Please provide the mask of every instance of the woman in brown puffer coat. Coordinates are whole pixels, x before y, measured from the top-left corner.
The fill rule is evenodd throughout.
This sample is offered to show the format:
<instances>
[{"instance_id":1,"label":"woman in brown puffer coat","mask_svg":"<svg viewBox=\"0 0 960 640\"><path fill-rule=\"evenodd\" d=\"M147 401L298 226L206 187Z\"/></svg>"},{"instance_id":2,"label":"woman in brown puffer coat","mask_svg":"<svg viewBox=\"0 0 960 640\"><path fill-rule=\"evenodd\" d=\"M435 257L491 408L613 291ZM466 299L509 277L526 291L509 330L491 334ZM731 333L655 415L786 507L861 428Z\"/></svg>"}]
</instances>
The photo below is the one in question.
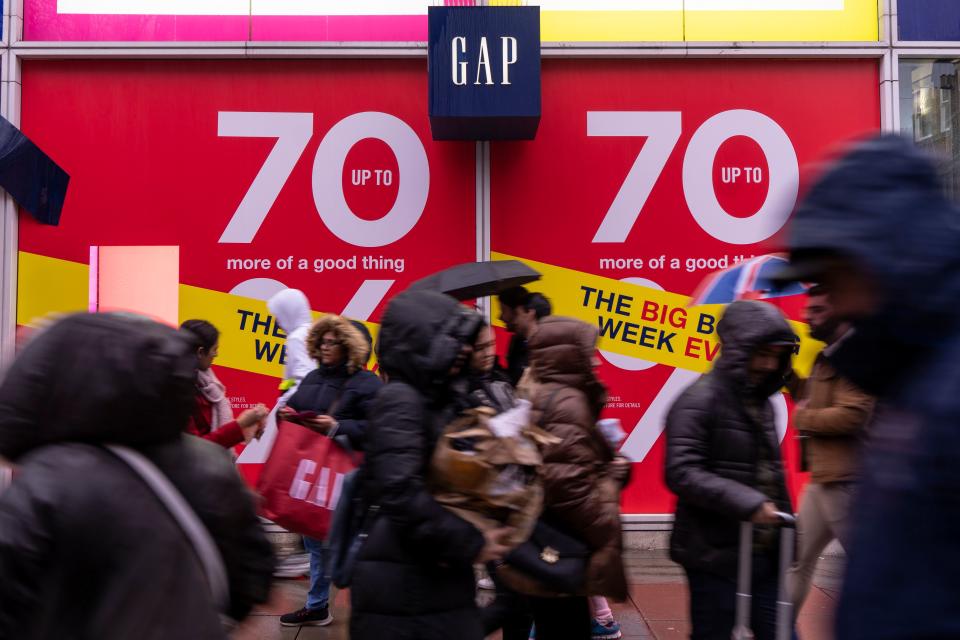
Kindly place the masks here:
<instances>
[{"instance_id":1,"label":"woman in brown puffer coat","mask_svg":"<svg viewBox=\"0 0 960 640\"><path fill-rule=\"evenodd\" d=\"M586 593L575 597L530 598L538 640L591 638L591 617L587 595L600 595L623 601L627 596L627 585L622 559L622 540L619 503L620 491L629 478L630 462L614 451L596 426L607 396L605 387L594 372L599 361L596 354L597 328L573 318L553 316L542 319L529 342L530 368L520 387L520 395L531 400L540 426L563 441L545 448L542 471L545 491L544 518L587 544L591 551L587 572Z\"/></svg>"}]
</instances>

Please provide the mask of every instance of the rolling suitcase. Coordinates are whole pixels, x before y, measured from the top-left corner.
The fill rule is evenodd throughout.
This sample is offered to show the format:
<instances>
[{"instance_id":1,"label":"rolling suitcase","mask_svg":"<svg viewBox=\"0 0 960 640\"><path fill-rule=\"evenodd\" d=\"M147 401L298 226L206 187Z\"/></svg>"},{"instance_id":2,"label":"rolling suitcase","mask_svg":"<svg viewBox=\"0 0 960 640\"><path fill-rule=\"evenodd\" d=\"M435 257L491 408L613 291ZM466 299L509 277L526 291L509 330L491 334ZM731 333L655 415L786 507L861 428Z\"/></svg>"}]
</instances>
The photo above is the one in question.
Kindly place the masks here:
<instances>
[{"instance_id":1,"label":"rolling suitcase","mask_svg":"<svg viewBox=\"0 0 960 640\"><path fill-rule=\"evenodd\" d=\"M752 596L751 582L752 578L752 568L753 526L752 522L742 522L741 526L738 577L736 600L736 621L731 640L753 640L754 634L750 627ZM792 639L793 619L793 605L788 593L787 582L787 573L793 561L795 533L795 517L789 513L777 512L782 521L778 586L776 640L788 640Z\"/></svg>"}]
</instances>

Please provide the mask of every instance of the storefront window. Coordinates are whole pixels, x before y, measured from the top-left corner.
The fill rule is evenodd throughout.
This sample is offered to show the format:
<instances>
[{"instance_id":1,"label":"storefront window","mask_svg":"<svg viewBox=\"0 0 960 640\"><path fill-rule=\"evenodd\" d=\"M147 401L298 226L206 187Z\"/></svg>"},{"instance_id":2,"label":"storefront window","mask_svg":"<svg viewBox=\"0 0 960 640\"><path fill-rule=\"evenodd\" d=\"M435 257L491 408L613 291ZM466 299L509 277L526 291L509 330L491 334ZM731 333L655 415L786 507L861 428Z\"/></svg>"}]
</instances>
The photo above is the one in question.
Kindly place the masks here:
<instances>
[{"instance_id":1,"label":"storefront window","mask_svg":"<svg viewBox=\"0 0 960 640\"><path fill-rule=\"evenodd\" d=\"M900 66L900 97L901 129L904 134L913 138L919 146L930 151L942 160L941 168L942 178L948 193L960 202L960 130L954 125L957 112L958 99L956 95L960 70L960 61L940 60L903 60Z\"/></svg>"}]
</instances>

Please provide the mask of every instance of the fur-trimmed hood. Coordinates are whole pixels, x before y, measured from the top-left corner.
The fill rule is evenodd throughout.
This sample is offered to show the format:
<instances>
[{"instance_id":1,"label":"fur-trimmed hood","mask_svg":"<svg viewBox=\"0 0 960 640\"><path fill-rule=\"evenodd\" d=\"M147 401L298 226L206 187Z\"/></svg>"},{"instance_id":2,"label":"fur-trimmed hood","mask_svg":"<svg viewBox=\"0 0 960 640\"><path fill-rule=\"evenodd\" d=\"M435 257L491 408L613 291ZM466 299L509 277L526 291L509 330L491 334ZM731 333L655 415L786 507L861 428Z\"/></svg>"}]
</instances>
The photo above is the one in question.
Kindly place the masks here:
<instances>
[{"instance_id":1,"label":"fur-trimmed hood","mask_svg":"<svg viewBox=\"0 0 960 640\"><path fill-rule=\"evenodd\" d=\"M307 348L309 356L318 362L321 362L321 342L324 334L331 331L341 340L347 351L347 358L346 365L348 373L352 374L364 368L368 361L371 351L371 345L369 339L358 330L351 321L344 317L332 314L323 316L312 325L307 337Z\"/></svg>"}]
</instances>

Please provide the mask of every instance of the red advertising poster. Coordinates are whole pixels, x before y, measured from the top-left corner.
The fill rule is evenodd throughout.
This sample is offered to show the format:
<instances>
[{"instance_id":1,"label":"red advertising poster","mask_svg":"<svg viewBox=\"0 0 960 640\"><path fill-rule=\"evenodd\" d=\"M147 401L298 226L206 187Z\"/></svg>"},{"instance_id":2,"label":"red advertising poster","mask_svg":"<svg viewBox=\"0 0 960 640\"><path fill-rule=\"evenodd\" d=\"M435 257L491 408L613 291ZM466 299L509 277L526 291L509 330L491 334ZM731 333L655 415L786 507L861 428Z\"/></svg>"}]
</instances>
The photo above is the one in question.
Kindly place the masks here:
<instances>
[{"instance_id":1,"label":"red advertising poster","mask_svg":"<svg viewBox=\"0 0 960 640\"><path fill-rule=\"evenodd\" d=\"M494 143L491 150L491 244L495 257L529 260L545 277L530 287L551 297L556 313L575 316L601 327L602 377L611 389L607 417L619 417L628 436L621 449L636 462L634 479L625 496L625 513L671 513L673 501L663 482L663 425L666 412L675 396L710 366L719 351L714 329L721 306L749 287L770 261L752 259L777 248L797 195L804 168L840 142L880 127L877 62L868 60L633 60L543 61L543 116L535 142ZM778 394L774 400L794 492L803 479L795 470L796 446L787 428L788 398ZM794 320L799 320L800 295L774 299ZM704 291L697 286L718 269L730 269L734 275ZM693 311L694 304L707 304L706 311Z\"/></svg>"},{"instance_id":2,"label":"red advertising poster","mask_svg":"<svg viewBox=\"0 0 960 640\"><path fill-rule=\"evenodd\" d=\"M72 61L24 63L22 130L71 174L70 190L59 227L45 227L21 216L18 324L25 325L46 312L87 309L91 246L179 246L179 316L207 318L222 330L218 371L238 409L255 402L274 403L282 370L282 335L263 302L284 286L303 289L316 312L337 312L375 324L387 298L428 273L476 257L476 156L474 143L433 143L428 125L426 67L422 61L351 60L320 61Z\"/></svg>"}]
</instances>

